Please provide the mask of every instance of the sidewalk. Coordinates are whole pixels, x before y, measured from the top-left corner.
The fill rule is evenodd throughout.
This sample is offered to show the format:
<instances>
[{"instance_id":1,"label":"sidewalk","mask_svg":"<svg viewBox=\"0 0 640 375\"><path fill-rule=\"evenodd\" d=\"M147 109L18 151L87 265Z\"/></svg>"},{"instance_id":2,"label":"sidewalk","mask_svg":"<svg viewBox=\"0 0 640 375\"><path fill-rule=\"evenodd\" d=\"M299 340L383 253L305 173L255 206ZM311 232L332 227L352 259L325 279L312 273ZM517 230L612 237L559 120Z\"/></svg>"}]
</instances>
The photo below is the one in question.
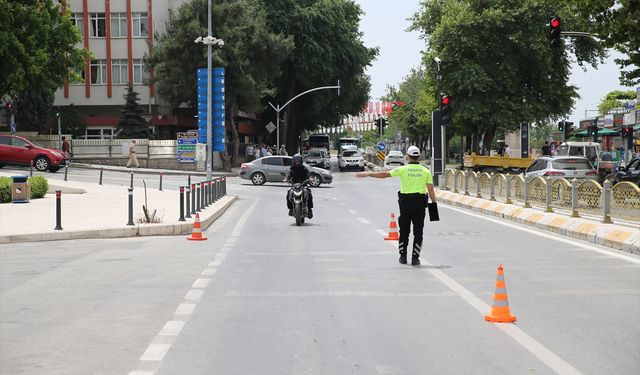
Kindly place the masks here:
<instances>
[{"instance_id":1,"label":"sidewalk","mask_svg":"<svg viewBox=\"0 0 640 375\"><path fill-rule=\"evenodd\" d=\"M502 218L565 236L580 239L600 245L625 251L635 254L640 254L640 225L634 226L611 224L604 224L598 221L581 218L572 218L568 216L554 213L547 213L542 210L534 208L526 208L513 204L508 204L465 195L444 190L437 190L438 201L479 212L483 214Z\"/></svg>"},{"instance_id":2,"label":"sidewalk","mask_svg":"<svg viewBox=\"0 0 640 375\"><path fill-rule=\"evenodd\" d=\"M144 217L142 206L145 202L144 188L136 188L133 192L133 217L134 225L128 225L128 187L73 181L49 180L49 192L44 198L34 199L27 203L8 203L0 204L0 244L24 242L95 238L110 238L155 235L184 235L191 234L195 215L183 222L179 221L180 215L180 196L178 190L167 190L147 189L147 200L150 211L157 210L157 215L160 219L160 223L147 224L138 222ZM224 196L200 212L200 218L203 230L224 213L237 197L233 196ZM56 203L55 190L62 190L61 203L61 222L62 230L54 230L56 223ZM11 173L0 172L0 176L11 176ZM136 173L141 173L140 169L136 168ZM154 174L160 171L152 170Z\"/></svg>"},{"instance_id":3,"label":"sidewalk","mask_svg":"<svg viewBox=\"0 0 640 375\"><path fill-rule=\"evenodd\" d=\"M69 166L69 168L73 168L94 169L98 170L102 169L105 171L121 171L134 172L137 174L158 174L161 172L165 175L183 175L202 176L206 176L206 171L196 171L174 170L167 169L145 168L129 168L121 166L104 165L96 164L91 164L72 161ZM219 170L212 170L212 176L219 177L229 177L238 176L241 168L231 168L231 172ZM64 174L64 168L59 171Z\"/></svg>"}]
</instances>

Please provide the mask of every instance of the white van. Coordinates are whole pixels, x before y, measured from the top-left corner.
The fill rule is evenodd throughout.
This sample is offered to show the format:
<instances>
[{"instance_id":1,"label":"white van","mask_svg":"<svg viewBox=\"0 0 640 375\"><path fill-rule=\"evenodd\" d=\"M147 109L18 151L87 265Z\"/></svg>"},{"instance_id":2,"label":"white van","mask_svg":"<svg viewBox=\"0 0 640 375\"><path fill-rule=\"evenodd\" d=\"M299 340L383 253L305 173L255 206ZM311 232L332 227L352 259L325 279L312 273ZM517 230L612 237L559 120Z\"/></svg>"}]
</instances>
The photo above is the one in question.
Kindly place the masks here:
<instances>
[{"instance_id":1,"label":"white van","mask_svg":"<svg viewBox=\"0 0 640 375\"><path fill-rule=\"evenodd\" d=\"M591 162L595 165L599 159L601 150L599 143L595 142L564 142L557 148L556 156L579 156L588 158Z\"/></svg>"},{"instance_id":2,"label":"white van","mask_svg":"<svg viewBox=\"0 0 640 375\"><path fill-rule=\"evenodd\" d=\"M616 163L612 161L603 161L600 156L601 154L601 145L596 142L563 142L558 148L555 156L579 156L588 158L590 162L595 166L599 174L599 181L602 182L607 175L614 172L616 167Z\"/></svg>"}]
</instances>

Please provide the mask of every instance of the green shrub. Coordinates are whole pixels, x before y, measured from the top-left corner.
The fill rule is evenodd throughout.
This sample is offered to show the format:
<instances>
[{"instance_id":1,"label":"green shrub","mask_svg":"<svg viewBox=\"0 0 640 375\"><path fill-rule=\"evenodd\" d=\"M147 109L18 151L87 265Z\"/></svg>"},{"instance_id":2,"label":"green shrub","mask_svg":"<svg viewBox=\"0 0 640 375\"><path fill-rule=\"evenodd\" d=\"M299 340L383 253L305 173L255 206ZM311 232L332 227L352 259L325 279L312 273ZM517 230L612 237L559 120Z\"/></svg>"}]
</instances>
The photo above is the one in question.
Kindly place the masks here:
<instances>
[{"instance_id":1,"label":"green shrub","mask_svg":"<svg viewBox=\"0 0 640 375\"><path fill-rule=\"evenodd\" d=\"M0 203L6 203L11 202L11 195L12 179L9 177L0 177Z\"/></svg>"},{"instance_id":2,"label":"green shrub","mask_svg":"<svg viewBox=\"0 0 640 375\"><path fill-rule=\"evenodd\" d=\"M39 176L29 177L29 182L31 189L31 198L33 199L40 198L44 197L47 192L49 187L48 182L45 177Z\"/></svg>"}]
</instances>

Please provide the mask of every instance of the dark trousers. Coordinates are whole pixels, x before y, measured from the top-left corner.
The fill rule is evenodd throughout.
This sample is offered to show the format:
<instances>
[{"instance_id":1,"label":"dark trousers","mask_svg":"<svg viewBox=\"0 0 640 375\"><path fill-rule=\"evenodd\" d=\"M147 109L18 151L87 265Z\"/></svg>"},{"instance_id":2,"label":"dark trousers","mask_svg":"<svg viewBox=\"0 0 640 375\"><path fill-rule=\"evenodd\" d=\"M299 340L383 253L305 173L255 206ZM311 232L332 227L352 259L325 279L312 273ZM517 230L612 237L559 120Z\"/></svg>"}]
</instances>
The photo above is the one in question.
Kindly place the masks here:
<instances>
[{"instance_id":1,"label":"dark trousers","mask_svg":"<svg viewBox=\"0 0 640 375\"><path fill-rule=\"evenodd\" d=\"M422 249L424 221L425 217L425 208L427 201L426 195L420 194L399 194L399 203L400 215L398 219L399 223L399 252L402 256L407 254L408 243L412 223L413 225L413 246L412 257L418 258Z\"/></svg>"}]
</instances>

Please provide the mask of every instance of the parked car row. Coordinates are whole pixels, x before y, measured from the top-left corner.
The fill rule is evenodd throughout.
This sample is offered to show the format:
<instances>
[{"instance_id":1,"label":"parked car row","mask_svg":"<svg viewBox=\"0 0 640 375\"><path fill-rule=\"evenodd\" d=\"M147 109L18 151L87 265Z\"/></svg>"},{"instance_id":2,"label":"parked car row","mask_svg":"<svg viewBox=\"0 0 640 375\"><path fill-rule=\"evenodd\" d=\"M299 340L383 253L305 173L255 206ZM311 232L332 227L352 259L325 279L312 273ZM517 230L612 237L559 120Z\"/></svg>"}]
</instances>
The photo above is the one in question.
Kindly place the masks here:
<instances>
[{"instance_id":1,"label":"parked car row","mask_svg":"<svg viewBox=\"0 0 640 375\"><path fill-rule=\"evenodd\" d=\"M0 168L6 165L12 165L29 166L33 163L34 168L39 171L45 171L56 172L69 160L68 155L59 149L46 148L35 142L19 136L11 135L0 135Z\"/></svg>"}]
</instances>

